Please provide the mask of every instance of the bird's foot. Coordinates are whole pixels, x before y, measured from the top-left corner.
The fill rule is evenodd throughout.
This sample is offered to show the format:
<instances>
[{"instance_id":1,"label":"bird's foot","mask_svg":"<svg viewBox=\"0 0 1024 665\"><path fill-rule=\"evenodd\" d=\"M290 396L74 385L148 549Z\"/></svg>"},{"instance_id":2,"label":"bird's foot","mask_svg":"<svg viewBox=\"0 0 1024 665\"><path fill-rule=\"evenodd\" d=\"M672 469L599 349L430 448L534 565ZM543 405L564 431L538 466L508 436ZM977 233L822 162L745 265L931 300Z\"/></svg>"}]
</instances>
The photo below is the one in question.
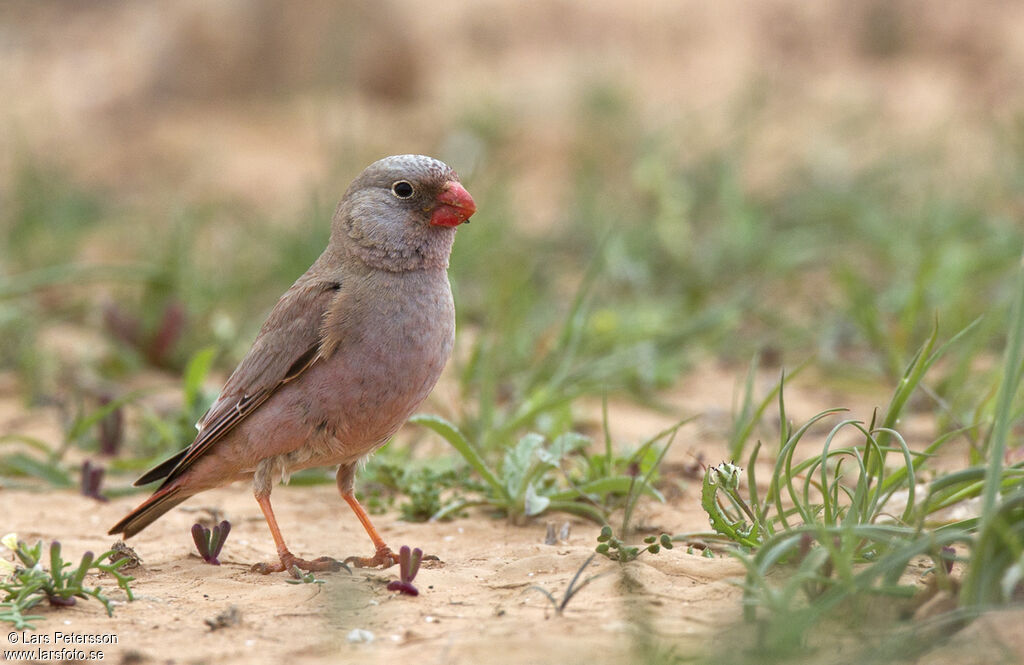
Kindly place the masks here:
<instances>
[{"instance_id":1,"label":"bird's foot","mask_svg":"<svg viewBox=\"0 0 1024 665\"><path fill-rule=\"evenodd\" d=\"M370 568L379 567L383 569L389 568L399 562L399 557L394 553L386 545L377 550L373 557L359 557L351 556L345 559L343 563L346 566L350 564L358 568ZM426 555L422 557L421 561L432 561L440 562L439 556L434 555Z\"/></svg>"},{"instance_id":2,"label":"bird's foot","mask_svg":"<svg viewBox=\"0 0 1024 665\"><path fill-rule=\"evenodd\" d=\"M312 560L306 560L296 557L287 551L281 555L279 562L267 563L258 563L253 565L251 570L262 574L268 574L276 572L292 571L292 567L311 572L335 572L347 567L344 562L325 556Z\"/></svg>"},{"instance_id":3,"label":"bird's foot","mask_svg":"<svg viewBox=\"0 0 1024 665\"><path fill-rule=\"evenodd\" d=\"M375 555L372 557L362 557L350 556L344 560L344 564L350 564L358 568L377 568L386 569L396 564L399 560L398 556L389 549L386 545L377 548Z\"/></svg>"}]
</instances>

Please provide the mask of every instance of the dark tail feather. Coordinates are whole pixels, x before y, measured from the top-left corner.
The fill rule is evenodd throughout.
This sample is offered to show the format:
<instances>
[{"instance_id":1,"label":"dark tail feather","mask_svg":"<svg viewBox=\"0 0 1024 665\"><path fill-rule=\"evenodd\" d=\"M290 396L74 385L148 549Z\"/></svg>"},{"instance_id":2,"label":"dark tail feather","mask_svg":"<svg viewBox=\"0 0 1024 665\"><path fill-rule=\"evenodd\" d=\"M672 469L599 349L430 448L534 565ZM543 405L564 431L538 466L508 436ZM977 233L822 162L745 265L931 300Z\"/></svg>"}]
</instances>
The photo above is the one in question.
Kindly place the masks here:
<instances>
[{"instance_id":1,"label":"dark tail feather","mask_svg":"<svg viewBox=\"0 0 1024 665\"><path fill-rule=\"evenodd\" d=\"M146 472L132 484L136 487L144 485L166 477L169 475L187 453L189 449L185 449Z\"/></svg>"},{"instance_id":2,"label":"dark tail feather","mask_svg":"<svg viewBox=\"0 0 1024 665\"><path fill-rule=\"evenodd\" d=\"M114 526L107 534L112 535L121 533L126 539L136 534L167 512L190 497L192 495L184 491L179 487L171 487L160 489Z\"/></svg>"}]
</instances>

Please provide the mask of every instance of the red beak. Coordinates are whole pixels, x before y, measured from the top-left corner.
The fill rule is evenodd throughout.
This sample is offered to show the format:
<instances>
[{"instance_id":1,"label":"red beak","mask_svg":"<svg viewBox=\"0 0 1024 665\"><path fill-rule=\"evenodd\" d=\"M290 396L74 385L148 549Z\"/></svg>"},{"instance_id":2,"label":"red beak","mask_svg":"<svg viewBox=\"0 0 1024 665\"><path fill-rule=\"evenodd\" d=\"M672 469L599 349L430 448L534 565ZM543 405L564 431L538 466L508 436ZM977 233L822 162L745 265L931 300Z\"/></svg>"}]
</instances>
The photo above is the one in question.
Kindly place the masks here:
<instances>
[{"instance_id":1,"label":"red beak","mask_svg":"<svg viewBox=\"0 0 1024 665\"><path fill-rule=\"evenodd\" d=\"M431 216L430 224L439 226L454 227L468 220L476 212L476 205L470 194L459 182L453 180L446 182L436 200L437 204Z\"/></svg>"}]
</instances>

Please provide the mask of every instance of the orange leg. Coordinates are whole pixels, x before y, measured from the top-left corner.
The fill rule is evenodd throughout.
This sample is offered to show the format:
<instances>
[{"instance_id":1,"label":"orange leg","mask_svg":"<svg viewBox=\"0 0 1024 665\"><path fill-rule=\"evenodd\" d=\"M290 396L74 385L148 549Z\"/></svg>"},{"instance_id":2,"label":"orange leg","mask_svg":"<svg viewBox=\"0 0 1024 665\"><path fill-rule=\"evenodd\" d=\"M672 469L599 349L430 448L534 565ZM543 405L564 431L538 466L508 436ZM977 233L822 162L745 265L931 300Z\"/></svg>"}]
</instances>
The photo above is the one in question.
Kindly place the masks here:
<instances>
[{"instance_id":1,"label":"orange leg","mask_svg":"<svg viewBox=\"0 0 1024 665\"><path fill-rule=\"evenodd\" d=\"M373 525L368 515L354 495L354 478L355 464L340 465L336 476L338 488L342 497L348 504L368 534L375 547L375 553L373 557L349 557L345 559L345 563L351 563L357 567L375 567L388 568L398 563L398 557L390 550Z\"/></svg>"},{"instance_id":2,"label":"orange leg","mask_svg":"<svg viewBox=\"0 0 1024 665\"><path fill-rule=\"evenodd\" d=\"M388 568L398 563L398 558L390 549L376 530L365 510L358 501L353 492L350 490L342 492L342 498L347 502L366 531L375 547L375 555L371 557L358 557L352 556L345 559L345 563L351 563L357 567L375 567Z\"/></svg>"},{"instance_id":3,"label":"orange leg","mask_svg":"<svg viewBox=\"0 0 1024 665\"><path fill-rule=\"evenodd\" d=\"M252 569L256 572L267 574L275 572L291 571L293 566L309 571L336 571L342 568L343 564L332 558L326 556L310 561L304 560L294 556L288 549L278 526L270 501L269 494L263 495L257 494L255 498L259 504L275 542L280 561L276 563L263 563L255 564Z\"/></svg>"}]
</instances>

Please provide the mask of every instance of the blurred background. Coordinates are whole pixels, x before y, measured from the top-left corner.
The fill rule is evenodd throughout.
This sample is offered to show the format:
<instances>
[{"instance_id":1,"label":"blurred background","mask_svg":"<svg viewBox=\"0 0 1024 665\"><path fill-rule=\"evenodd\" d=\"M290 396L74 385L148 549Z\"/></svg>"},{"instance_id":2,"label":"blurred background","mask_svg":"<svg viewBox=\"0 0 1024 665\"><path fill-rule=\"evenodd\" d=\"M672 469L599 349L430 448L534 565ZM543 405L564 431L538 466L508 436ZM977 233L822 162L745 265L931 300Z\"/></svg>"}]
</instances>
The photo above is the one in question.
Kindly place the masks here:
<instances>
[{"instance_id":1,"label":"blurred background","mask_svg":"<svg viewBox=\"0 0 1024 665\"><path fill-rule=\"evenodd\" d=\"M451 267L461 326L451 391L472 398L434 406L476 435L530 425L555 431L572 425L571 399L621 389L650 404L702 362L744 371L753 358L767 369L813 361L827 382L892 381L936 324L946 339L981 315L967 348L937 389L955 412L986 352L1001 348L1005 309L1021 247L1020 218L1024 202L1024 5L997 0L936 5L922 0L573 2L355 2L252 0L73 3L11 0L0 8L0 327L4 393L14 404L0 420L0 429L26 431L24 405L106 403L154 371L173 380L206 348L200 368L224 373L241 357L275 299L323 250L334 205L349 181L368 163L387 154L422 151L452 163L480 205L474 224L460 231Z\"/></svg>"},{"instance_id":2,"label":"blurred background","mask_svg":"<svg viewBox=\"0 0 1024 665\"><path fill-rule=\"evenodd\" d=\"M830 467L835 504L876 491L907 495L905 509L875 502L862 524L961 520L964 544L978 531L976 498L1004 461L1019 490L1024 397L1013 397L1018 355L1003 356L1024 235L1024 3L1007 0L717 0L377 1L289 0L4 0L0 16L0 488L82 490L2 495L48 541L59 535L52 518L73 519L81 548L98 551L95 501L124 494L137 473L192 441L195 423L249 345L277 298L323 251L336 201L365 165L391 153L424 152L451 163L479 205L472 225L459 228L451 265L459 331L452 363L423 410L450 419L479 452L461 459L425 426L408 427L359 474L360 496L372 512L394 508L404 520L421 520L483 500L473 519L502 513L514 521L561 510L615 523L624 538L641 488L666 502L644 501L634 524L678 534L710 525L697 497L707 463L731 459L769 479L805 430L826 484L824 408L850 406L852 418L897 427L916 458L880 433L899 463L861 464L879 444ZM743 610L772 610L779 621L757 635L793 637L785 662L806 650L803 589L812 614L826 577L846 593L853 564L873 575L889 559L862 545L839 546L822 526L817 558L798 553L805 576L773 578ZM895 601L925 584L918 555L932 552L935 570L950 570L949 532L905 527L904 541L925 543L887 573L878 604L832 604L830 618L853 649L843 652L829 630L817 639L827 660L845 652L852 662L882 662L854 607L895 626ZM709 631L715 606L739 616L739 597L718 593L661 607L668 594L706 586L674 568L650 579L652 615L681 617ZM1020 595L1022 495L1006 504L1018 529L969 554L975 570ZM603 619L574 634L592 650L622 634ZM916 491L933 478L946 493L909 518ZM639 631L635 662L675 662L651 656L660 641ZM327 469L293 475L292 484L335 482ZM772 390L799 370L781 414ZM502 478L496 489L481 482L481 458ZM995 593L950 600L951 607L994 602ZM487 617L500 616L492 587L483 586ZM987 484L988 508L1011 483ZM669 424L690 415L673 449ZM334 490L295 492L311 505ZM928 344L909 380L900 380L919 349ZM998 633L1017 637L1019 613ZM932 368L930 352L955 339ZM940 512L966 498L967 513ZM827 520L810 504L803 521ZM486 566L473 551L472 580ZM902 572L911 587L889 588ZM581 527L575 545L594 536Z\"/></svg>"}]
</instances>

